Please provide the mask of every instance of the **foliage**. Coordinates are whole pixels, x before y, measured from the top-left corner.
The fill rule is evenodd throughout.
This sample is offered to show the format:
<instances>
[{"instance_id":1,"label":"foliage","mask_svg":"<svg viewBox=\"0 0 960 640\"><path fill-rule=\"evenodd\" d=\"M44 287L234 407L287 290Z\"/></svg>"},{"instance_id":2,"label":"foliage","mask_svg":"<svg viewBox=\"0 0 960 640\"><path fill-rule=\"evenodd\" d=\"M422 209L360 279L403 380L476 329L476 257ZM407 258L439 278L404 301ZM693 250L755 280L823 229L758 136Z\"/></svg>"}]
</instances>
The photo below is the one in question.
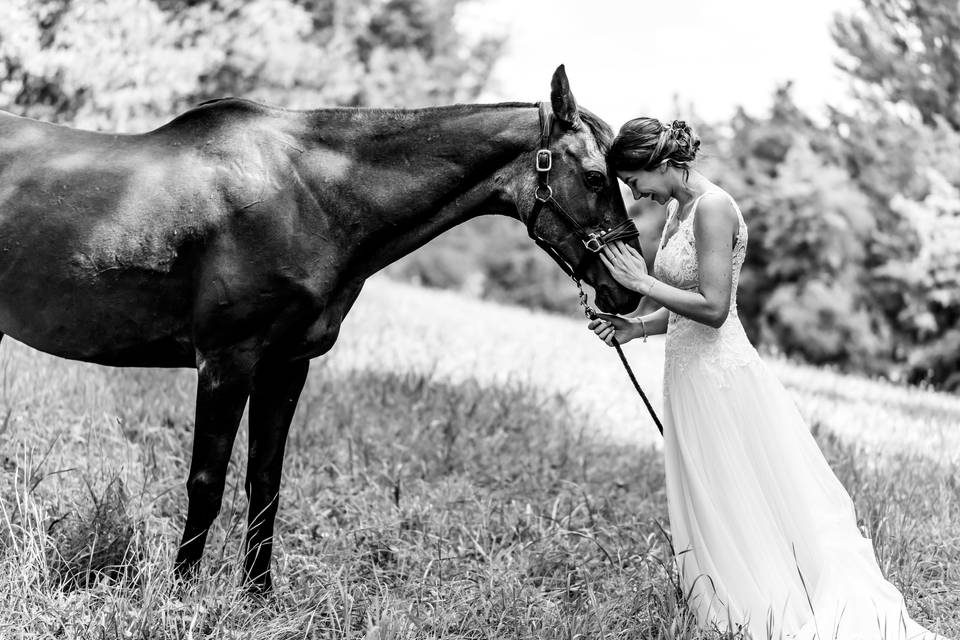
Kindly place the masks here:
<instances>
[{"instance_id":1,"label":"foliage","mask_svg":"<svg viewBox=\"0 0 960 640\"><path fill-rule=\"evenodd\" d=\"M936 0L863 0L862 8L847 15L837 15L833 28L833 40L846 55L840 66L850 75L860 102L873 107L919 118L926 126L935 126L937 117L945 119L954 130L960 129L960 13L955 4Z\"/></svg>"},{"instance_id":2,"label":"foliage","mask_svg":"<svg viewBox=\"0 0 960 640\"><path fill-rule=\"evenodd\" d=\"M917 201L898 197L891 204L914 228L919 241L919 249L913 257L894 265L882 272L895 286L900 298L899 324L912 348L903 353L911 382L935 381L950 389L960 388L960 332L956 329L960 315L960 255L957 251L960 241L960 192L933 168L927 174L932 190L923 200Z\"/></svg>"},{"instance_id":3,"label":"foliage","mask_svg":"<svg viewBox=\"0 0 960 640\"><path fill-rule=\"evenodd\" d=\"M417 106L472 99L482 87L503 45L499 35L469 39L452 27L458 6L470 0L403 0L347 2L343 0L7 0L5 20L0 25L0 107L29 116L83 127L129 131L156 125L200 100L232 94L294 108L336 105L375 106Z\"/></svg>"},{"instance_id":4,"label":"foliage","mask_svg":"<svg viewBox=\"0 0 960 640\"><path fill-rule=\"evenodd\" d=\"M955 372L960 361L960 337L955 328L960 309L956 286L960 277L960 263L956 259L956 220L960 207L960 161L957 156L960 125L960 13L956 6L930 0L864 0L861 10L835 19L834 40L846 56L840 67L849 73L858 103L851 113L834 110L831 128L843 142L842 153L852 179L871 200L879 222L867 264L866 292L873 298L876 318L891 327L894 361L899 372L910 382L927 382L955 389L960 385Z\"/></svg>"}]
</instances>

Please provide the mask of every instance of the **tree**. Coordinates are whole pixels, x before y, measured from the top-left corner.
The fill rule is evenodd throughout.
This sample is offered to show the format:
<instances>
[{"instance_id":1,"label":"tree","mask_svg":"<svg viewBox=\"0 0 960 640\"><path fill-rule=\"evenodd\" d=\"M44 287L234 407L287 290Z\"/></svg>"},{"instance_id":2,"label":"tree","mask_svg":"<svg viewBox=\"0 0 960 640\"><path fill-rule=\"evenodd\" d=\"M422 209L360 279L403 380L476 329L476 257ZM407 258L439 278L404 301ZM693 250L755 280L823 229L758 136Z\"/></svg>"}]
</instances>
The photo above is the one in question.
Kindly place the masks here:
<instances>
[{"instance_id":1,"label":"tree","mask_svg":"<svg viewBox=\"0 0 960 640\"><path fill-rule=\"evenodd\" d=\"M0 107L26 115L85 127L129 131L156 125L200 100L227 95L240 95L280 105L301 108L338 105L375 106L420 106L473 98L478 94L501 50L503 38L495 35L469 39L454 28L457 8L470 0L57 0L7 0L5 20L0 25Z\"/></svg>"},{"instance_id":2,"label":"tree","mask_svg":"<svg viewBox=\"0 0 960 640\"><path fill-rule=\"evenodd\" d=\"M960 243L960 191L947 175L957 176L956 150L960 145L960 135L945 125L927 132L930 139L926 147L925 176L929 189L927 194L918 200L896 195L891 204L904 218L916 239L916 249L910 256L891 262L876 273L876 280L886 282L889 297L895 299L895 319L901 337L899 359L904 362L907 380L911 382L929 382L954 390L960 389L960 280L960 253L956 250Z\"/></svg>"},{"instance_id":3,"label":"tree","mask_svg":"<svg viewBox=\"0 0 960 640\"><path fill-rule=\"evenodd\" d=\"M870 199L879 227L871 240L865 289L892 331L893 355L909 382L923 381L952 388L960 388L960 381L954 373L960 362L960 332L955 328L960 315L960 261L955 260L960 214L960 162L956 151L960 146L960 12L955 5L932 0L864 0L860 11L836 18L832 36L846 56L839 66L850 74L857 106L847 113L834 109L831 129L843 143L844 163L853 179Z\"/></svg>"},{"instance_id":4,"label":"tree","mask_svg":"<svg viewBox=\"0 0 960 640\"><path fill-rule=\"evenodd\" d=\"M944 118L954 130L960 130L960 13L956 4L935 0L863 0L863 9L853 14L837 16L833 26L833 39L847 57L839 65L853 80L860 102L902 113L912 112L927 126L934 126L936 116Z\"/></svg>"},{"instance_id":5,"label":"tree","mask_svg":"<svg viewBox=\"0 0 960 640\"><path fill-rule=\"evenodd\" d=\"M876 313L863 285L868 278L869 243L876 230L876 222L868 200L842 168L825 162L804 139L798 138L793 143L770 186L764 218L759 225L754 225L763 254L770 259L764 275L777 283L760 316L765 339L816 363L838 363L862 370L877 369L879 361L890 356L884 337L889 333L883 325L874 321Z\"/></svg>"}]
</instances>

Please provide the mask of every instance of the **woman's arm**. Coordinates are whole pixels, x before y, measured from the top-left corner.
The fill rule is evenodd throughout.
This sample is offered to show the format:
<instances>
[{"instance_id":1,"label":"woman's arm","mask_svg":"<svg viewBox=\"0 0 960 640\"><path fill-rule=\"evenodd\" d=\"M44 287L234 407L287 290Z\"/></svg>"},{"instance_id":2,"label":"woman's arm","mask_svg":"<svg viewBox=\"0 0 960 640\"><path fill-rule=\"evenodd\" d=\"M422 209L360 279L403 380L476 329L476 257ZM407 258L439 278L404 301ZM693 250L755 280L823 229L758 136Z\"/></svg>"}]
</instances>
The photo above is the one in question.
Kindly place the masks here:
<instances>
[{"instance_id":1,"label":"woman's arm","mask_svg":"<svg viewBox=\"0 0 960 640\"><path fill-rule=\"evenodd\" d=\"M732 252L739 221L731 202L723 196L707 195L699 202L694 224L698 260L699 286L697 290L682 290L657 280L648 274L643 260L636 251L627 245L620 243L606 246L601 257L613 276L625 286L648 296L669 310L715 328L719 328L728 316L732 284Z\"/></svg>"},{"instance_id":2,"label":"woman's arm","mask_svg":"<svg viewBox=\"0 0 960 640\"><path fill-rule=\"evenodd\" d=\"M612 346L614 338L622 345L636 338L644 338L648 336L666 333L669 310L665 308L661 308L649 314L631 319L605 314L598 314L597 319L591 320L588 325L603 341Z\"/></svg>"},{"instance_id":3,"label":"woman's arm","mask_svg":"<svg viewBox=\"0 0 960 640\"><path fill-rule=\"evenodd\" d=\"M648 336L653 335L657 335L666 333L669 314L669 309L662 307L655 311L645 315L630 319L630 322L636 326L637 331L635 337L643 337L644 333Z\"/></svg>"}]
</instances>

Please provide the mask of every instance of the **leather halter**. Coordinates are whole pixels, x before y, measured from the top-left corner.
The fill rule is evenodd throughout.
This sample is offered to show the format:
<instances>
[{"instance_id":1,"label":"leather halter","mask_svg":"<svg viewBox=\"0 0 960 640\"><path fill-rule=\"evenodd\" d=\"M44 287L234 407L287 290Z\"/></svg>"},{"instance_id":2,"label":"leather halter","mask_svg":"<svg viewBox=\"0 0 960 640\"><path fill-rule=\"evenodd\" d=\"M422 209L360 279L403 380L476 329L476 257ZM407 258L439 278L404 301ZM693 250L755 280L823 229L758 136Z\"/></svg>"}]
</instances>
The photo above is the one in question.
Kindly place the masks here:
<instances>
[{"instance_id":1,"label":"leather halter","mask_svg":"<svg viewBox=\"0 0 960 640\"><path fill-rule=\"evenodd\" d=\"M549 145L553 122L552 108L542 102L538 104L541 129L540 145L536 152L535 163L537 174L537 184L534 204L526 223L529 236L575 281L580 292L580 302L587 317L591 319L598 318L597 314L587 303L586 295L581 286L581 269L584 261L600 251L607 243L639 236L639 232L630 218L612 228L590 232L569 214L564 209L554 197L549 182L549 173L552 166L552 155ZM534 228L545 204L563 218L573 230L561 239L562 244L571 245L571 237L576 236L590 253L576 265L572 266L566 261L555 247L538 236ZM647 396L644 392L627 360L619 343L614 337L613 344L630 379L645 405L659 431L663 436L663 426Z\"/></svg>"},{"instance_id":2,"label":"leather halter","mask_svg":"<svg viewBox=\"0 0 960 640\"><path fill-rule=\"evenodd\" d=\"M550 150L550 134L553 129L553 112L544 102L538 104L540 111L540 146L537 150L536 160L537 176L537 189L534 193L535 201L527 219L527 233L577 284L580 294L580 302L586 316L592 320L599 316L587 303L587 296L583 291L580 281L584 261L599 253L607 243L633 238L641 234L629 217L615 227L592 232L588 231L567 212L553 196L553 191L550 187L550 169L553 165L553 154ZM545 204L561 216L574 231L561 238L562 244L569 245L571 237L576 236L590 252L577 264L571 267L555 247L538 236L535 227ZM663 425L633 372L619 343L614 337L613 344L633 385L663 436Z\"/></svg>"},{"instance_id":3,"label":"leather halter","mask_svg":"<svg viewBox=\"0 0 960 640\"><path fill-rule=\"evenodd\" d=\"M578 282L582 277L582 269L586 261L601 251L606 244L639 236L639 232L630 218L612 228L589 231L564 209L554 197L549 181L549 176L552 165L552 153L549 147L553 123L553 115L551 107L545 102L538 103L541 131L540 144L535 156L535 166L537 174L537 186L535 192L535 201L526 223L528 234L569 276ZM573 266L563 257L553 244L548 243L537 234L535 228L541 212L545 205L559 215L573 231L559 240L562 245L573 245L571 235L579 240L590 253Z\"/></svg>"}]
</instances>

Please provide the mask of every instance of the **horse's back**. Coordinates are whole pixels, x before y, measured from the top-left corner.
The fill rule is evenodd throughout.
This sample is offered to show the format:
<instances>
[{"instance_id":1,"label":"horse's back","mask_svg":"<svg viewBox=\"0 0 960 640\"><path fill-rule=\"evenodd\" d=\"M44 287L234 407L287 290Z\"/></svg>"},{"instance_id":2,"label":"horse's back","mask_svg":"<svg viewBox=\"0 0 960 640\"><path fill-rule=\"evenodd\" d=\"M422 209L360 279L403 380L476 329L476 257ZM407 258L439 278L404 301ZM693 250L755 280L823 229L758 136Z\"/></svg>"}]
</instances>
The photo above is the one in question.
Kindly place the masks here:
<instances>
[{"instance_id":1,"label":"horse's back","mask_svg":"<svg viewBox=\"0 0 960 640\"><path fill-rule=\"evenodd\" d=\"M188 332L192 265L188 256L191 244L199 239L218 206L211 200L213 172L190 151L190 144L176 144L154 133L131 135L98 134L4 114L0 114L0 330L44 351L72 358L110 360L102 355L111 350L124 351L174 338L182 343Z\"/></svg>"},{"instance_id":2,"label":"horse's back","mask_svg":"<svg viewBox=\"0 0 960 640\"><path fill-rule=\"evenodd\" d=\"M264 282L275 267L269 256L282 263L283 250L260 248L265 237L283 244L286 229L297 227L283 217L294 211L286 162L294 139L288 130L293 119L246 101L231 100L203 105L150 132L133 135L95 134L0 113L0 290L0 331L42 350L62 356L107 363L164 366L167 353L177 362L190 363L196 317L249 295L267 295Z\"/></svg>"}]
</instances>

